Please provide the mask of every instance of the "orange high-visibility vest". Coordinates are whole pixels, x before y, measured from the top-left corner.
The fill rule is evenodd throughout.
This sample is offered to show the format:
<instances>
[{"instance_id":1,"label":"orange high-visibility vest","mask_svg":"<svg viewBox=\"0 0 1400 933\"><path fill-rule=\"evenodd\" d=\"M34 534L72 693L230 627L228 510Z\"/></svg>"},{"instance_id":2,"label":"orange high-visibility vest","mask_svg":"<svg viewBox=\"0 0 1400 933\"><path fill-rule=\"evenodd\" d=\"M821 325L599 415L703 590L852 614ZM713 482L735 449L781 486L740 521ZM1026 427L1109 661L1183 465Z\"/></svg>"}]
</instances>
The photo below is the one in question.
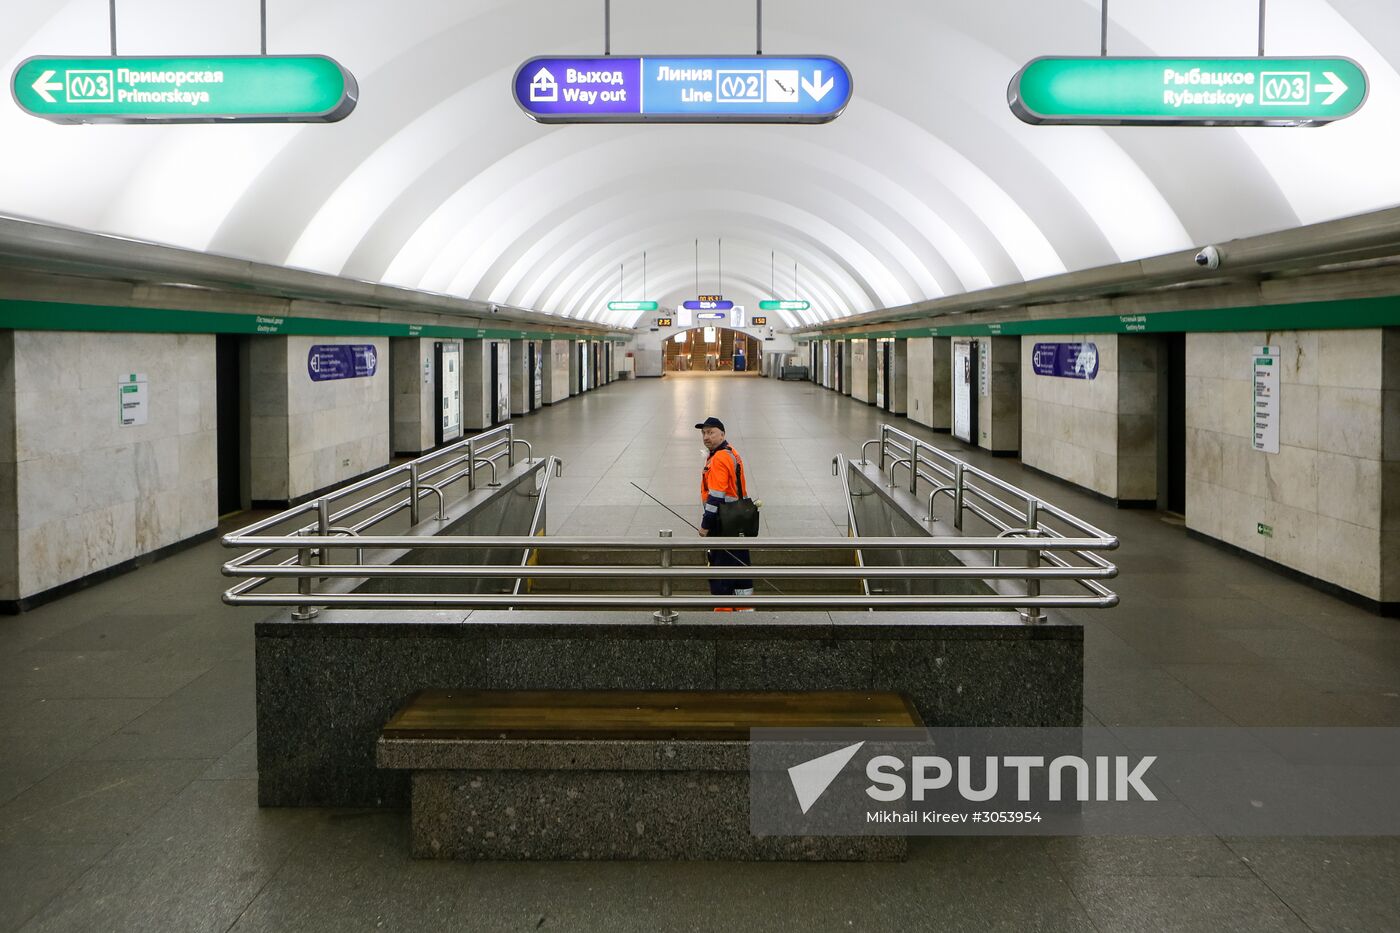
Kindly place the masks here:
<instances>
[{"instance_id":1,"label":"orange high-visibility vest","mask_svg":"<svg viewBox=\"0 0 1400 933\"><path fill-rule=\"evenodd\" d=\"M714 528L719 505L726 502L738 501L740 494L737 474L742 465L742 458L727 443L709 454L702 474L701 497L704 508L701 527L708 529Z\"/></svg>"}]
</instances>

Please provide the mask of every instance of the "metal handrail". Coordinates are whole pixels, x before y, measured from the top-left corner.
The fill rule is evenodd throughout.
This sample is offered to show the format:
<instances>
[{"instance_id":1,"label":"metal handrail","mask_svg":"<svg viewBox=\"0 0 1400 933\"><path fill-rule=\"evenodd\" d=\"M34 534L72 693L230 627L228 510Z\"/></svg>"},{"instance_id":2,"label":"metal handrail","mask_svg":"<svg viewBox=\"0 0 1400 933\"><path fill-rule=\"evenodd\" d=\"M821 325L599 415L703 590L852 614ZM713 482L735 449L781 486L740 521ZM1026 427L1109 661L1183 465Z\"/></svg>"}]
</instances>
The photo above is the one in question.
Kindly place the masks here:
<instances>
[{"instance_id":1,"label":"metal handrail","mask_svg":"<svg viewBox=\"0 0 1400 933\"><path fill-rule=\"evenodd\" d=\"M1020 500L1037 502L1039 511L1046 512L1090 537L1117 541L1113 536L1091 524L1041 500L1036 496L990 473L886 423L880 426L881 437L867 443L879 442L883 450L893 448L899 452L917 456L919 464L937 472L943 479L957 481L957 467L962 469L964 490L975 494L981 499L996 506L1008 515L1024 520L1026 513L997 498L974 484L965 482L969 474ZM937 478L919 470L916 478L937 483ZM1001 530L1015 526L993 519L992 524L1001 526ZM886 458L882 452L881 463ZM911 492L917 492L916 486Z\"/></svg>"},{"instance_id":2,"label":"metal handrail","mask_svg":"<svg viewBox=\"0 0 1400 933\"><path fill-rule=\"evenodd\" d=\"M939 492L949 491L953 501L953 526L961 532L965 513L970 513L997 530L998 540L1027 539L1038 545L1027 550L1030 575L1025 576L1027 603L1021 614L1027 622L1044 621L1040 598L1041 564L1050 558L1056 567L1085 570L1084 578L1078 581L1092 592L1104 597L1112 592L1090 578L1116 576L1116 566L1094 551L1117 548L1117 539L1093 525L992 474L887 423L881 425L879 437L865 444L863 452L873 443L880 445L880 472L891 450L896 456L889 469L889 488L895 488L894 470L902 463L910 467L909 493L917 495L920 478L935 485L929 496L925 523L935 522L934 503ZM1097 543L1071 549L1048 544L1049 540L1074 541L1050 526L1042 524L1042 513L1048 514ZM1025 502L1024 511L967 479L970 475L1012 499ZM1053 551L1066 550L1089 566L1074 566ZM993 548L992 555L993 567L1000 567L1002 548Z\"/></svg>"},{"instance_id":3,"label":"metal handrail","mask_svg":"<svg viewBox=\"0 0 1400 933\"><path fill-rule=\"evenodd\" d=\"M509 490L537 471L543 471L527 535L476 536L424 534L415 520L413 533L385 533L375 527L430 492L438 492L440 518L446 510L445 488L465 477L475 490L475 468L489 462L496 482L500 458L513 462L516 442L510 425L489 431L223 537L223 545L245 551L222 565L223 575L238 579L223 596L229 605L292 606L294 619L309 619L324 607L441 608L657 608L658 621L674 620L676 609L713 608L734 602L733 597L673 594L672 581L713 578L716 568L671 563L675 553L712 550L717 542L703 537L541 537L551 474L560 476L562 464L556 456L537 461L527 441L528 468L506 483ZM910 469L910 489L924 481L953 496L956 514L969 513L989 522L993 536L959 535L874 538L861 537L850 494L849 472L856 467L839 454L832 462L846 495L849 537L746 538L743 548L754 551L854 550L855 566L750 565L743 574L761 580L813 579L862 580L861 594L790 595L777 591L742 598L755 608L850 609L1016 608L1027 621L1041 621L1047 608L1113 606L1119 598L1100 582L1116 576L1117 568L1096 553L1118 546L1114 538L1003 481L987 479L982 471L894 429L881 431L881 462L888 461L892 449ZM503 591L490 593L350 592L354 579L510 580ZM994 566L951 565L868 566L865 551L991 551ZM969 580L1002 585L993 592L939 595L871 594L870 580ZM599 552L640 551L656 555L651 563L572 566L531 565L531 555L560 550ZM462 564L400 562L405 555L422 548L520 551L520 563ZM637 592L561 594L531 593L524 583L531 580L602 579L636 582ZM323 557L330 546L347 550L345 534L354 534L355 564L329 564ZM1046 581L1084 588L1071 594L1040 592ZM331 502L346 502L349 489L370 495L333 513ZM1062 521L1076 536L1039 523L1042 515ZM287 530L313 507L316 521ZM1010 592L1006 581L1025 581L1023 592ZM1024 517L1011 503L1020 497L1028 503ZM362 516L358 521L332 525L331 518ZM390 488L375 491L376 481Z\"/></svg>"},{"instance_id":4,"label":"metal handrail","mask_svg":"<svg viewBox=\"0 0 1400 933\"><path fill-rule=\"evenodd\" d=\"M468 536L436 535L429 541L418 536L362 535L362 543L368 548L397 548L411 544L436 548L505 548L536 547L544 549L654 550L657 546L655 537L639 536L615 537L554 536L541 540L526 536ZM1050 537L1036 541L998 538L993 536L863 537L859 546L864 549L902 549L936 547L963 549L972 548L1019 550L1051 549L1069 551L1085 549L1113 549L1117 542L1085 538ZM315 535L246 536L233 532L223 538L227 546L283 549L324 544L335 539ZM745 538L743 549L804 550L829 550L847 540L834 537L799 537L795 538ZM697 538L678 538L667 547L682 550L712 550L716 548L715 539Z\"/></svg>"},{"instance_id":5,"label":"metal handrail","mask_svg":"<svg viewBox=\"0 0 1400 933\"><path fill-rule=\"evenodd\" d=\"M535 494L537 500L528 530L529 537L537 537L544 531L545 511L550 477L562 475L563 460L552 455L546 462L539 487ZM531 548L524 551L519 567L526 567L535 549ZM512 593L518 595L525 579L523 576L516 578ZM533 461L532 450L527 462ZM521 443L528 443L523 441L517 441Z\"/></svg>"}]
</instances>

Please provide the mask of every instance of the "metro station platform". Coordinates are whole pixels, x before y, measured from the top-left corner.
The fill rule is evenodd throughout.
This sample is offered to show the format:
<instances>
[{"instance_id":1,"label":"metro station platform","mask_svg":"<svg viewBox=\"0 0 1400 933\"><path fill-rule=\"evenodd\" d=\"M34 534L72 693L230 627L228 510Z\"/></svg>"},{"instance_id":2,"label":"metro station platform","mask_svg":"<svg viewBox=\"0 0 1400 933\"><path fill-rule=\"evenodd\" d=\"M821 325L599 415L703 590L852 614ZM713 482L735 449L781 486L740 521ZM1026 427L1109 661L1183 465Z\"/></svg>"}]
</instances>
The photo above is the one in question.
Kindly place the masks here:
<instances>
[{"instance_id":1,"label":"metro station platform","mask_svg":"<svg viewBox=\"0 0 1400 933\"><path fill-rule=\"evenodd\" d=\"M1400 928L1400 840L1393 838L940 838L911 840L909 861L897 864L664 862L445 863L410 859L407 812L257 807L253 624L267 613L221 605L223 548L211 541L0 623L0 930L344 930L465 928L475 930L1088 930L1374 931ZM517 421L517 432L566 462L550 489L550 534L639 535L684 527L629 484L636 482L684 514L699 516L697 481L703 455L693 423L717 415L745 460L768 534L844 536L846 516L832 455L855 457L883 420L1065 507L1119 537L1116 609L1066 612L1084 627L1084 716L1088 725L1400 726L1400 629L1386 620L1186 534L1179 521L1160 511L1125 509L808 382L693 373L613 384ZM248 523L245 513L224 519L223 531Z\"/></svg>"}]
</instances>

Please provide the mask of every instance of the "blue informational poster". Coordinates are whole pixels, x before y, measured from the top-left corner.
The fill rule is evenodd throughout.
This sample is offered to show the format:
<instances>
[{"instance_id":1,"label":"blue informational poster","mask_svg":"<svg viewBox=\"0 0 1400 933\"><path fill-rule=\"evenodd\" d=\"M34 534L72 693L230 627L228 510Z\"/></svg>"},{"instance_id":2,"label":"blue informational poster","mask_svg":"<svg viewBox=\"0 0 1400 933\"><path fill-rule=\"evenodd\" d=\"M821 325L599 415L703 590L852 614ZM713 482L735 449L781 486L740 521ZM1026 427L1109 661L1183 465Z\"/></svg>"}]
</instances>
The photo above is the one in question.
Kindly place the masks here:
<instances>
[{"instance_id":1,"label":"blue informational poster","mask_svg":"<svg viewBox=\"0 0 1400 933\"><path fill-rule=\"evenodd\" d=\"M377 371L377 349L372 345L313 345L308 354L307 368L310 379L315 382L350 378L373 377Z\"/></svg>"},{"instance_id":2,"label":"blue informational poster","mask_svg":"<svg viewBox=\"0 0 1400 933\"><path fill-rule=\"evenodd\" d=\"M1093 380L1097 375L1099 366L1097 346L1092 343L1036 343L1033 348L1032 363L1034 372L1039 375Z\"/></svg>"}]
</instances>

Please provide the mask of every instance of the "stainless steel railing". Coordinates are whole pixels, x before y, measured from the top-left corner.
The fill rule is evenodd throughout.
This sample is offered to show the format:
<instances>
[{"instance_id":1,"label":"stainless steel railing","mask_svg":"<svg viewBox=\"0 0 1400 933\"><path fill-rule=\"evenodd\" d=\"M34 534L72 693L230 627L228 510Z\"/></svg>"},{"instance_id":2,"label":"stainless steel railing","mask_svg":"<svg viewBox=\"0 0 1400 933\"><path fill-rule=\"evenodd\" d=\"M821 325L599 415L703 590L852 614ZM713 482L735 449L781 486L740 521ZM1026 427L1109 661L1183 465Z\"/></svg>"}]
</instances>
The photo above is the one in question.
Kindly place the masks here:
<instances>
[{"instance_id":1,"label":"stainless steel railing","mask_svg":"<svg viewBox=\"0 0 1400 933\"><path fill-rule=\"evenodd\" d=\"M832 460L833 475L839 477L842 487L848 522L847 531L850 538L859 538L859 528L847 474L847 462L843 455L837 454ZM854 553L856 566L864 567L864 557L861 550L857 548ZM871 594L868 577L861 577L862 591L867 597Z\"/></svg>"},{"instance_id":2,"label":"stainless steel railing","mask_svg":"<svg viewBox=\"0 0 1400 933\"><path fill-rule=\"evenodd\" d=\"M514 470L501 487L478 489L476 471L481 462L513 461L517 440L507 425L226 535L222 544L246 552L222 565L224 575L242 579L223 595L230 605L293 607L293 618L310 619L323 607L407 609L513 608L649 609L658 621L673 621L677 609L708 609L740 603L758 609L1015 609L1028 622L1044 621L1044 609L1115 606L1118 598L1099 581L1116 576L1116 568L1096 552L1116 548L1117 540L1093 526L899 430L883 426L879 443L881 465L892 452L909 461L909 489L917 496L920 481L948 491L960 510L988 521L993 534L915 537L861 537L847 487L848 522L855 536L733 539L677 538L664 529L659 537L541 536L550 474L558 472L558 459L526 461L527 470L542 476L527 535L471 535L431 533L435 523L447 524L450 491L479 492L477 498L507 495L523 480ZM743 597L676 594L675 582L740 575L762 581L805 579L861 581L861 593L806 594L772 591ZM716 545L745 548L755 555L814 550L855 550L854 565L755 564L744 569L673 565L677 553L716 549ZM991 567L961 563L866 566L864 551L930 551L991 554ZM655 555L650 562L577 565L531 564L530 557L560 551ZM631 582L635 592L530 593L525 582L562 579ZM913 593L919 581L983 580L985 593ZM441 580L479 581L491 577L505 582L503 592L442 592ZM898 580L910 584L910 593L871 593L870 580ZM384 533L385 521L409 511L411 533ZM424 495L437 495L438 514L423 522L416 506ZM355 591L365 581L395 579L396 592ZM519 550L520 561L472 560L472 550L496 554ZM848 464L839 456L832 462L845 487ZM413 579L436 581L437 592L407 584ZM329 559L353 550L353 563ZM455 550L463 554L461 563L442 559ZM1046 524L1047 517L1059 521L1071 534ZM1041 584L1068 588L1070 592L1046 592ZM405 560L414 553L435 563Z\"/></svg>"},{"instance_id":3,"label":"stainless steel railing","mask_svg":"<svg viewBox=\"0 0 1400 933\"><path fill-rule=\"evenodd\" d=\"M869 449L878 444L878 467L882 473L889 459L889 488L896 488L895 467L902 465L908 468L907 491L917 498L921 479L930 487L924 523L931 526L939 520L935 514L936 497L946 494L951 500L953 528L962 532L967 514L974 516L995 530L998 538L1022 538L1044 542L1041 546L1027 549L1025 556L1030 570L1040 570L1044 561L1059 569L1075 567L1066 557L1074 557L1100 573L1086 573L1081 582L1091 592L1116 604L1116 596L1096 579L1116 576L1116 567L1096 551L1116 549L1118 543L1116 537L1014 485L892 425L881 424L879 437L866 442L862 448L862 463L869 463ZM1044 621L1038 602L1041 581L1047 578L1038 573L1026 576L1027 607L1021 613L1028 622ZM1073 540L1095 541L1092 546L1064 548L1051 545ZM1077 535L1073 539L1045 519L1055 519ZM1000 564L1000 551L991 552L994 565Z\"/></svg>"},{"instance_id":4,"label":"stainless steel railing","mask_svg":"<svg viewBox=\"0 0 1400 933\"><path fill-rule=\"evenodd\" d=\"M540 484L534 495L536 503L528 529L527 534L533 538L546 534L546 509L549 483L551 478L562 474L562 462L556 457L551 456L541 476ZM527 549L522 556L520 566L525 567L529 565L531 559L538 554L538 549ZM518 596L525 581L524 576L516 578L511 592Z\"/></svg>"},{"instance_id":5,"label":"stainless steel railing","mask_svg":"<svg viewBox=\"0 0 1400 933\"><path fill-rule=\"evenodd\" d=\"M364 562L366 532L407 510L409 525L420 525L422 497L437 496L437 521L446 522L446 489L465 480L467 493L478 489L477 468L490 464L493 486L497 486L496 463L502 459L514 467L516 445L524 444L531 463L534 455L528 442L514 437L514 425L508 424L484 432L293 507L224 536L221 544L231 548L251 547L251 551L224 565L224 575L249 578L225 592L224 602L234 605L248 604L247 595L269 581L274 574L244 572L251 566L264 571L295 566L324 571L332 549L346 547L345 537L353 538L357 565ZM297 539L292 556L272 565L265 563L287 548L268 546L261 541L290 537ZM311 569L306 569L298 580L298 595L308 598L314 590ZM318 609L307 601L301 601L293 615L300 620L315 617ZM296 525L314 514L314 521ZM264 534L277 528L282 535ZM422 545L422 537L410 538Z\"/></svg>"}]
</instances>

